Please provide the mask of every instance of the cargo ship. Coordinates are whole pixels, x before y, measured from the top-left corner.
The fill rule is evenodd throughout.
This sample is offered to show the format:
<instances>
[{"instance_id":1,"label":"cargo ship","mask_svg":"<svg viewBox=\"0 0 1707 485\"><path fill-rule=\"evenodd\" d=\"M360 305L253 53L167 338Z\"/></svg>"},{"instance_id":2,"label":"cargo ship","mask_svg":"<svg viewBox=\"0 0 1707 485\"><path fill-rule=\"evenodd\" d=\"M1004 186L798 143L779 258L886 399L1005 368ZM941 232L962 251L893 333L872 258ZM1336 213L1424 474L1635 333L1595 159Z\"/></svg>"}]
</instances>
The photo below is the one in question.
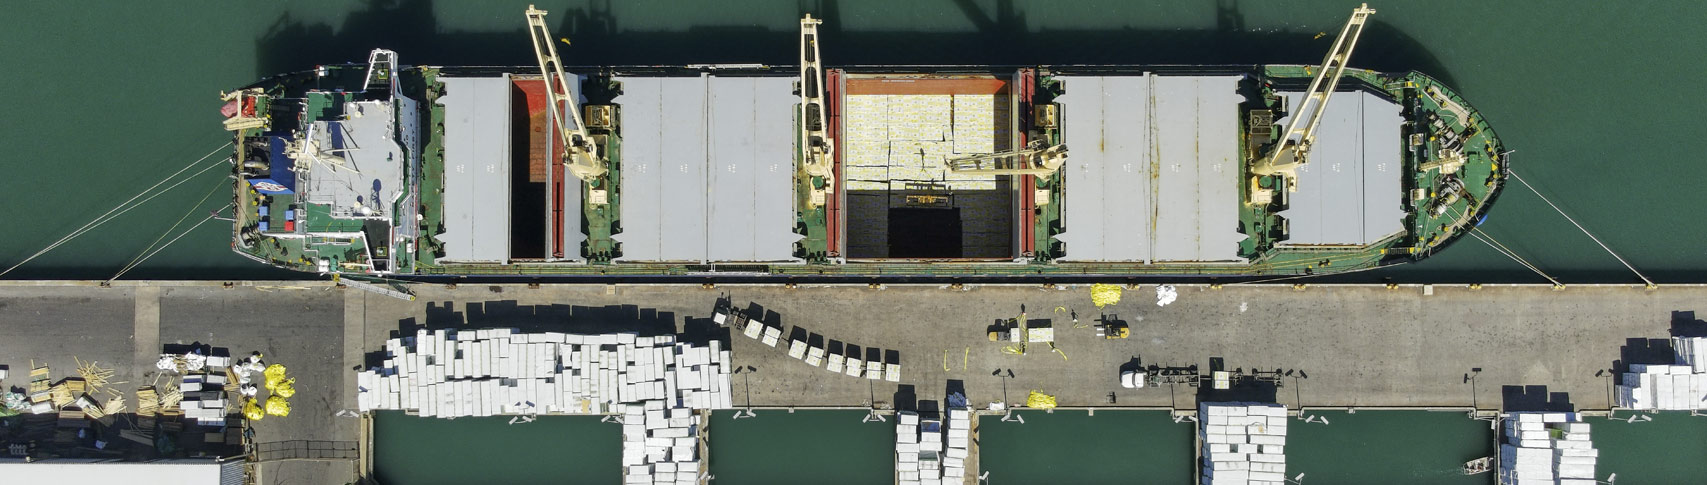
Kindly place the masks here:
<instances>
[{"instance_id":1,"label":"cargo ship","mask_svg":"<svg viewBox=\"0 0 1707 485\"><path fill-rule=\"evenodd\" d=\"M1507 177L1506 150L1484 118L1449 87L1420 72L1382 73L1347 66L1372 8L1356 9L1320 65L1237 65L835 66L819 56L818 18L801 20L799 65L564 66L542 10L526 11L538 65L509 67L406 66L392 50L374 50L367 60L278 75L222 95L224 127L235 135L233 250L255 261L297 271L376 278L687 276L692 277L1280 277L1334 274L1420 260L1447 246L1482 221Z\"/></svg>"}]
</instances>

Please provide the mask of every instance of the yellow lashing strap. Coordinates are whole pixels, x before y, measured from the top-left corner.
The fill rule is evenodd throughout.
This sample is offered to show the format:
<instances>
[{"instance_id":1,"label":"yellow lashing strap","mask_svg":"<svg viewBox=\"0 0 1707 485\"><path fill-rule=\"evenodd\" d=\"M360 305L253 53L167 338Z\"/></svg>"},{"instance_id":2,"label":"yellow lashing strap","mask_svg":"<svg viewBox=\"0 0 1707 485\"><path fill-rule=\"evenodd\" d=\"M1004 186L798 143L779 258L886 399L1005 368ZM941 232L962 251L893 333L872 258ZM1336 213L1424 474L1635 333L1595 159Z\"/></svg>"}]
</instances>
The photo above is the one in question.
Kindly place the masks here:
<instances>
[{"instance_id":1,"label":"yellow lashing strap","mask_svg":"<svg viewBox=\"0 0 1707 485\"><path fill-rule=\"evenodd\" d=\"M1067 361L1068 359L1065 353L1060 349L1055 346L1054 342L1049 342L1049 345L1052 351L1059 354L1063 357L1064 361Z\"/></svg>"}]
</instances>

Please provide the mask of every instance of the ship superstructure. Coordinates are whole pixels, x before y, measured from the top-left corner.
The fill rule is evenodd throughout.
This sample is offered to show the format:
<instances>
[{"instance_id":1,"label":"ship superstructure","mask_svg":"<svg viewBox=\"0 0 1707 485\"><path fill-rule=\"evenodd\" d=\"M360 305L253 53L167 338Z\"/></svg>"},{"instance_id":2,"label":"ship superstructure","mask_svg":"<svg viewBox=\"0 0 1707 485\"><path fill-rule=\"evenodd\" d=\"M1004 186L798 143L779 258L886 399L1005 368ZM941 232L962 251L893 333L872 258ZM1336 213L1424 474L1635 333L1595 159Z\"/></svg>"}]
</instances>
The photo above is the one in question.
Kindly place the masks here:
<instances>
[{"instance_id":1,"label":"ship superstructure","mask_svg":"<svg viewBox=\"0 0 1707 485\"><path fill-rule=\"evenodd\" d=\"M1480 223L1505 178L1504 149L1485 119L1447 87L1421 73L1388 74L1346 67L1369 9L1359 8L1319 66L1037 66L997 69L986 66L836 67L821 60L816 18L801 20L799 66L565 67L538 10L527 12L540 64L514 68L402 66L390 51L376 50L366 64L331 65L276 77L226 95L227 126L238 137L238 209L234 247L240 254L293 270L373 276L797 275L802 276L1020 276L1024 275L1227 276L1328 274L1421 259Z\"/></svg>"}]
</instances>

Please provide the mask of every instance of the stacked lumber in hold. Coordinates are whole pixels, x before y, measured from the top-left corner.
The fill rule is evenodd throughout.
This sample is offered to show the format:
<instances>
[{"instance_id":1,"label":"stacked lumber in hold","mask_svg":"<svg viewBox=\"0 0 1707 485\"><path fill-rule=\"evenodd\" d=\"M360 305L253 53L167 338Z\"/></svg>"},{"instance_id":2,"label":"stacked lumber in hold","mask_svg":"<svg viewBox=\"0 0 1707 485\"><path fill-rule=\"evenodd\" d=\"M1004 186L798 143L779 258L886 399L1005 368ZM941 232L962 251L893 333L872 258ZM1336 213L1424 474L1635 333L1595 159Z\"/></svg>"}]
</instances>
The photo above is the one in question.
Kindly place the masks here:
<instances>
[{"instance_id":1,"label":"stacked lumber in hold","mask_svg":"<svg viewBox=\"0 0 1707 485\"><path fill-rule=\"evenodd\" d=\"M1198 413L1202 460L1201 481L1202 485L1282 485L1285 481L1286 462L1287 408L1281 404L1229 402L1225 403L1200 403Z\"/></svg>"},{"instance_id":2,"label":"stacked lumber in hold","mask_svg":"<svg viewBox=\"0 0 1707 485\"><path fill-rule=\"evenodd\" d=\"M1630 364L1627 372L1623 373L1614 393L1615 404L1620 407L1638 410L1707 410L1707 337L1673 337L1672 344L1675 355L1673 364Z\"/></svg>"},{"instance_id":3,"label":"stacked lumber in hold","mask_svg":"<svg viewBox=\"0 0 1707 485\"><path fill-rule=\"evenodd\" d=\"M1504 420L1500 458L1499 483L1511 485L1547 484L1572 485L1595 485L1595 467L1599 451L1593 447L1589 432L1590 426L1576 413L1554 412L1514 412Z\"/></svg>"}]
</instances>

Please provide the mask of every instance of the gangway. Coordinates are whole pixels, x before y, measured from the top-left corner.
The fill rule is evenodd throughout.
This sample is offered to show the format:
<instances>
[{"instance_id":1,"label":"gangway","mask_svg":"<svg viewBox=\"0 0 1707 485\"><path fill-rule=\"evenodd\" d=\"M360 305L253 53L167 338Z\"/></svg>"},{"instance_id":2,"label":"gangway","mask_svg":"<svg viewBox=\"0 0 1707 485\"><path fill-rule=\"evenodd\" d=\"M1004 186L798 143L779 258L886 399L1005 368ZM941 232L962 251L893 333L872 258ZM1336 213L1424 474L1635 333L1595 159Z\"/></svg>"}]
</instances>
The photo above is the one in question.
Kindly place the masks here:
<instances>
[{"instance_id":1,"label":"gangway","mask_svg":"<svg viewBox=\"0 0 1707 485\"><path fill-rule=\"evenodd\" d=\"M1305 95L1296 107L1289 107L1290 121L1281 138L1266 156L1251 167L1252 177L1277 176L1283 177L1287 192L1297 192L1296 169L1308 162L1307 157L1322 115L1346 68L1346 64L1367 20L1376 11L1363 4L1352 13L1314 77ZM1248 203L1252 205L1265 205L1272 202L1275 186L1264 188L1254 180L1250 185Z\"/></svg>"}]
</instances>

